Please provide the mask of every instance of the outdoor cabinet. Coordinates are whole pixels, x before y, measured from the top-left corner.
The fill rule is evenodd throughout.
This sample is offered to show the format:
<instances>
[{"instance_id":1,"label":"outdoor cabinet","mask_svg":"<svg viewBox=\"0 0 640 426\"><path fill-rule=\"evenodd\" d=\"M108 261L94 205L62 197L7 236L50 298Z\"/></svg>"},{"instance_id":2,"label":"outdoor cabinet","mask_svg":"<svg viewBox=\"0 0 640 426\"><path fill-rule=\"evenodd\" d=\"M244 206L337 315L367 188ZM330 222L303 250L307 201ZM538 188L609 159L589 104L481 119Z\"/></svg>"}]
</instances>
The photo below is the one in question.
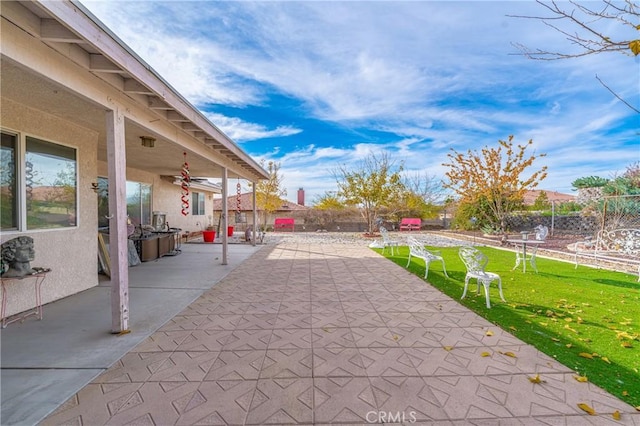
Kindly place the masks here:
<instances>
[{"instance_id":1,"label":"outdoor cabinet","mask_svg":"<svg viewBox=\"0 0 640 426\"><path fill-rule=\"evenodd\" d=\"M135 246L141 261L143 262L158 259L158 238L155 237L157 236L153 236L149 238L142 238L134 239Z\"/></svg>"},{"instance_id":2,"label":"outdoor cabinet","mask_svg":"<svg viewBox=\"0 0 640 426\"><path fill-rule=\"evenodd\" d=\"M175 240L173 234L160 234L157 239L158 241L158 257L161 257L173 252L175 247Z\"/></svg>"}]
</instances>

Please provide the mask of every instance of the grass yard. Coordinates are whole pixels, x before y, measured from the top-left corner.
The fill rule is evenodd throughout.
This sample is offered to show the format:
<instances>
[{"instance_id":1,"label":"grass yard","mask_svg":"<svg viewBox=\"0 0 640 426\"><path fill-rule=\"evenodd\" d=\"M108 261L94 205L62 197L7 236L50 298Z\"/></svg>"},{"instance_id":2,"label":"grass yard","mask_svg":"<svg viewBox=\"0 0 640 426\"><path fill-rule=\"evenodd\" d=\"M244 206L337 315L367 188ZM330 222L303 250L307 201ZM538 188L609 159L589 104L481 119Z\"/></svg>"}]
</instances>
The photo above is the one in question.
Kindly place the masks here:
<instances>
[{"instance_id":1,"label":"grass yard","mask_svg":"<svg viewBox=\"0 0 640 426\"><path fill-rule=\"evenodd\" d=\"M439 262L433 262L427 279L433 286L498 326L554 358L580 375L640 410L640 286L635 275L581 266L574 270L574 264L537 257L538 274L527 265L526 275L520 267L512 272L515 256L513 252L487 247L479 247L490 259L486 270L500 274L506 303L500 300L497 288L493 282L490 289L491 309L486 309L483 289L476 297L476 281L471 280L467 297L461 300L466 271L459 257L457 247L432 248L442 253L450 279L445 279ZM408 247L399 247L394 257L387 251L384 255L402 267L407 265ZM419 277L424 277L424 261L413 258L409 269Z\"/></svg>"}]
</instances>

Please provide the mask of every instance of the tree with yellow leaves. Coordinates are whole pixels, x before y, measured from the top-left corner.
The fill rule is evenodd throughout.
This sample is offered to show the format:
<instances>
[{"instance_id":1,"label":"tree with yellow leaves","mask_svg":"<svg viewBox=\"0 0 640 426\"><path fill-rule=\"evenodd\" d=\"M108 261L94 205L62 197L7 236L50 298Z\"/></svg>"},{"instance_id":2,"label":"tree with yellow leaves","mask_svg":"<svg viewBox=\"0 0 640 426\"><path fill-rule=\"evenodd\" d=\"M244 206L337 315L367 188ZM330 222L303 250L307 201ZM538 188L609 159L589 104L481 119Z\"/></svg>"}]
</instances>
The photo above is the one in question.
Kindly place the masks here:
<instances>
[{"instance_id":1,"label":"tree with yellow leaves","mask_svg":"<svg viewBox=\"0 0 640 426\"><path fill-rule=\"evenodd\" d=\"M444 182L444 187L453 190L460 198L460 205L472 205L484 207L476 210L481 215L485 217L479 217L481 223L497 228L503 233L506 231L506 218L514 209L522 204L525 192L534 188L547 176L547 167L543 166L540 170L535 171L522 180L521 176L531 167L536 159L546 156L546 154L533 154L525 159L526 150L534 144L530 139L527 144L514 146L512 134L507 141L499 140L497 148L484 147L480 152L468 150L466 154L457 152L453 149L448 155L450 162L442 164L450 169L444 175L449 180Z\"/></svg>"},{"instance_id":2,"label":"tree with yellow leaves","mask_svg":"<svg viewBox=\"0 0 640 426\"><path fill-rule=\"evenodd\" d=\"M286 189L282 188L282 183L283 177L279 172L281 165L273 161L269 161L266 165L266 169L269 174L269 179L257 182L255 187L257 208L263 212L263 223L266 223L268 215L279 209L282 205L283 201L282 197L286 197L287 194ZM265 161L261 160L260 164L265 169Z\"/></svg>"},{"instance_id":3,"label":"tree with yellow leaves","mask_svg":"<svg viewBox=\"0 0 640 426\"><path fill-rule=\"evenodd\" d=\"M405 187L402 181L401 174L403 170L403 164L398 164L386 153L377 154L371 153L363 159L355 169L345 165L340 166L333 172L338 186L338 196L349 206L357 207L367 224L368 232L373 235L379 215L382 211L389 211L393 214L395 208L399 203L400 197L405 191Z\"/></svg>"}]
</instances>

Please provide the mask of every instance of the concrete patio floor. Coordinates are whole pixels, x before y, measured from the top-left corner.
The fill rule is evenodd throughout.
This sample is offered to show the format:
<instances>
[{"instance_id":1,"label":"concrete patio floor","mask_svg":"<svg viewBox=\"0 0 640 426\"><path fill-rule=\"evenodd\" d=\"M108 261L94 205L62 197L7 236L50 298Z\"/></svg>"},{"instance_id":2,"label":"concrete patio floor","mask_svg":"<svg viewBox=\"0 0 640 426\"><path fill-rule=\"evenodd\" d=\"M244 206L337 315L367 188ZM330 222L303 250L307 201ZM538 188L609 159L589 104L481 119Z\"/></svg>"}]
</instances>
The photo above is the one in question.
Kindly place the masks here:
<instances>
[{"instance_id":1,"label":"concrete patio floor","mask_svg":"<svg viewBox=\"0 0 640 426\"><path fill-rule=\"evenodd\" d=\"M459 425L480 424L640 425L640 412L592 384L575 381L573 371L493 325L368 248L366 244L308 243L294 239L257 248L247 247L250 257L237 256L237 265L213 265L211 269L228 269L218 281L191 264L178 274L188 281L181 287L175 280L174 264L164 266L151 287L132 288L132 334L118 337L107 335L104 314L97 330L86 331L88 318L97 315L88 299L109 288L100 287L62 308L46 305L44 321L28 321L2 331L2 424L157 425L190 424L366 424L375 423ZM42 404L51 414L43 420L29 414ZM45 375L50 368L58 374L73 376L62 383ZM577 406L584 402L595 409L597 416L588 415ZM536 385L528 379L539 373L545 382ZM148 305L139 321L133 319L142 305ZM12 379L10 392L5 394L5 377ZM616 410L622 414L618 422L611 416ZM65 322L58 319L64 314L74 316ZM147 323L147 315L163 316ZM69 340L77 347L64 349ZM5 409L5 396L11 398Z\"/></svg>"}]
</instances>

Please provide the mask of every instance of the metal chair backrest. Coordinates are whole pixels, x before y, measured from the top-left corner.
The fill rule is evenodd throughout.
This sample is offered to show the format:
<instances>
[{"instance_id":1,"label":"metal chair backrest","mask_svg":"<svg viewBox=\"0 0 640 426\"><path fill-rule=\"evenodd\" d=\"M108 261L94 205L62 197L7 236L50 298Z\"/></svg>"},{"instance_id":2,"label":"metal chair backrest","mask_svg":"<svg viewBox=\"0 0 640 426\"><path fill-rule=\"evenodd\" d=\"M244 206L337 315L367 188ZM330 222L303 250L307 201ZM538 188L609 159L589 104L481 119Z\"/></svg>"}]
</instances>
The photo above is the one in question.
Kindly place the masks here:
<instances>
[{"instance_id":1,"label":"metal chair backrest","mask_svg":"<svg viewBox=\"0 0 640 426\"><path fill-rule=\"evenodd\" d=\"M411 253L419 254L422 255L426 253L428 251L424 248L424 244L418 240L414 237L408 237L407 240L408 245Z\"/></svg>"},{"instance_id":2,"label":"metal chair backrest","mask_svg":"<svg viewBox=\"0 0 640 426\"><path fill-rule=\"evenodd\" d=\"M386 228L380 225L379 230L384 242L388 242L389 240L389 236L388 232Z\"/></svg>"},{"instance_id":3,"label":"metal chair backrest","mask_svg":"<svg viewBox=\"0 0 640 426\"><path fill-rule=\"evenodd\" d=\"M468 272L475 273L485 273L485 268L488 262L488 257L483 253L475 247L468 246L464 246L459 249L459 256L462 261L467 269Z\"/></svg>"},{"instance_id":4,"label":"metal chair backrest","mask_svg":"<svg viewBox=\"0 0 640 426\"><path fill-rule=\"evenodd\" d=\"M534 228L535 234L535 239L537 240L544 241L548 235L549 231L547 226L539 225Z\"/></svg>"}]
</instances>

